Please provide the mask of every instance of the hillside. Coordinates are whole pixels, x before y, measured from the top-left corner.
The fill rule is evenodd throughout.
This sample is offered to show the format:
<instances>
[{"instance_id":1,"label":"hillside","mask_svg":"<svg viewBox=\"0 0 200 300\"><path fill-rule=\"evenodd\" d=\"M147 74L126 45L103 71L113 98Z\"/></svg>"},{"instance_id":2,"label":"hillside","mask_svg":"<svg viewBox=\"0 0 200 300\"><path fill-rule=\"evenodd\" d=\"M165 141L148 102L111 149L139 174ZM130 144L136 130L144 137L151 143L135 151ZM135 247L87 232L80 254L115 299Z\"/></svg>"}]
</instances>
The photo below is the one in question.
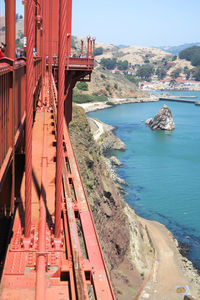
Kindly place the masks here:
<instances>
[{"instance_id":1,"label":"hillside","mask_svg":"<svg viewBox=\"0 0 200 300\"><path fill-rule=\"evenodd\" d=\"M23 39L24 25L24 19L22 18L18 18L16 24L16 36L17 40L18 38L20 39L20 43L23 43ZM5 18L4 16L0 16L0 42L5 42Z\"/></svg>"},{"instance_id":2,"label":"hillside","mask_svg":"<svg viewBox=\"0 0 200 300\"><path fill-rule=\"evenodd\" d=\"M184 59L180 59L175 55L160 49L146 47L132 46L122 48L112 45L96 42L96 50L98 50L98 55L95 56L95 61L96 65L95 70L92 75L92 80L89 84L89 94L102 94L112 98L117 97L134 97L137 88L137 93L142 92L137 87L139 80L143 82L143 79L136 77L137 71L143 66L149 65L153 66L154 71L153 80L157 80L165 78L170 81L172 76L172 72L179 68L181 77L185 78L184 68L193 69L193 67L190 62ZM81 38L74 38L74 45L76 48L75 53L80 53ZM129 69L125 71L130 75L127 76L123 74L123 69L117 69L120 61L123 65L125 61ZM157 78L156 72L161 70L167 75L162 78ZM114 67L112 67L113 61L117 62ZM102 63L102 60L106 61L106 65ZM132 82L128 81L132 79Z\"/></svg>"},{"instance_id":3,"label":"hillside","mask_svg":"<svg viewBox=\"0 0 200 300\"><path fill-rule=\"evenodd\" d=\"M167 72L168 76L173 71L178 68L182 68L183 70L186 66L190 69L192 68L191 63L185 60L182 60L178 58L174 61L174 55L171 53L164 51L160 49L146 47L132 46L121 49L112 48L109 52L108 50L108 46L104 45L103 49L105 49L103 54L95 57L98 63L100 62L102 58L117 58L117 59L122 61L127 60L132 66L141 65L145 64L146 61L149 61L149 63L153 64L155 68L158 67L162 67L162 65L163 61L167 61L169 63L170 67L168 71ZM100 43L99 45L98 42L96 47L100 47Z\"/></svg>"},{"instance_id":4,"label":"hillside","mask_svg":"<svg viewBox=\"0 0 200 300\"><path fill-rule=\"evenodd\" d=\"M116 58L120 60L128 60L129 63L133 65L140 64L144 64L146 59L148 59L152 63L156 61L162 60L164 58L168 57L172 57L172 54L166 52L159 49L153 48L134 46L130 46L122 49L116 48L118 49L112 49L112 51L107 51L107 50L102 54L104 55L97 56L96 59L99 63L102 58ZM96 47L100 47L100 43L99 45L98 42Z\"/></svg>"},{"instance_id":5,"label":"hillside","mask_svg":"<svg viewBox=\"0 0 200 300\"><path fill-rule=\"evenodd\" d=\"M124 75L118 74L113 74L107 70L102 68L103 67L97 66L99 67L96 67L92 74L91 80L92 81L88 83L88 91L84 92L82 90L81 94L98 95L106 95L107 97L118 98L142 97L144 97L148 94L137 89L136 85L132 83L123 76ZM75 86L74 93L78 92L78 90Z\"/></svg>"},{"instance_id":6,"label":"hillside","mask_svg":"<svg viewBox=\"0 0 200 300\"><path fill-rule=\"evenodd\" d=\"M159 49L169 52L173 54L178 55L179 52L189 47L196 46L200 46L200 43L188 43L184 44L176 46L164 46L158 47Z\"/></svg>"}]
</instances>

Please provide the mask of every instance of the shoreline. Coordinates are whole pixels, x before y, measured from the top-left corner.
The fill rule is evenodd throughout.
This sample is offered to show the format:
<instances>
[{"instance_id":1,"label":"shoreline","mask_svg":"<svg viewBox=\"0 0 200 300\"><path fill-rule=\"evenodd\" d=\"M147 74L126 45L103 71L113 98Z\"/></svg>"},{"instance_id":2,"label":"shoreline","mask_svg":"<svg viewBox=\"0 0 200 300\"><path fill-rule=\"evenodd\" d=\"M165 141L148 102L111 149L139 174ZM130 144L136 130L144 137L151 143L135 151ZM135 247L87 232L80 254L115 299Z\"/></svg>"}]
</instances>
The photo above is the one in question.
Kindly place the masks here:
<instances>
[{"instance_id":1,"label":"shoreline","mask_svg":"<svg viewBox=\"0 0 200 300\"><path fill-rule=\"evenodd\" d=\"M133 103L153 102L158 102L160 98L154 95L149 96L151 97L145 98L109 98L108 101L106 102L92 102L79 104L77 103L75 104L83 108L86 113L105 109L110 108L116 105L126 104ZM107 104L107 102L109 102L113 103L112 104L112 105Z\"/></svg>"},{"instance_id":2,"label":"shoreline","mask_svg":"<svg viewBox=\"0 0 200 300\"><path fill-rule=\"evenodd\" d=\"M155 257L156 259L152 266L152 269L148 276L148 280L145 280L142 290L140 292L139 299L145 299L145 294L155 298L148 298L151 299L161 299L156 296L166 296L164 291L159 287L159 283L164 284L165 288L168 289L167 295L172 299L177 299L174 296L175 281L176 282L184 286L189 286L190 291L193 296L197 297L197 292L200 297L200 291L198 270L193 264L187 257L187 256L180 253L178 241L174 237L172 232L168 230L166 226L158 222L145 219L136 214L142 225L147 228L151 240L156 251ZM95 140L98 141L103 134L109 131L114 131L114 127L97 120L87 117L95 122L97 134ZM174 268L174 279L169 282L167 280L167 284L163 283L165 281L162 275L166 267L168 267L169 262L173 270ZM116 170L119 165L112 165L108 168L112 178L113 174L118 177L117 170ZM155 290L161 294L154 294ZM93 128L93 136L95 136L95 132ZM163 256L163 252L169 253ZM158 234L160 237L160 241L157 237ZM102 132L99 135L99 129ZM122 183L118 182L119 185L124 184ZM119 104L123 104L126 102L118 103ZM130 209L135 213L134 209ZM126 103L132 103L131 101ZM165 246L162 246L164 242ZM199 299L198 297L193 299ZM117 139L116 135L113 133Z\"/></svg>"}]
</instances>

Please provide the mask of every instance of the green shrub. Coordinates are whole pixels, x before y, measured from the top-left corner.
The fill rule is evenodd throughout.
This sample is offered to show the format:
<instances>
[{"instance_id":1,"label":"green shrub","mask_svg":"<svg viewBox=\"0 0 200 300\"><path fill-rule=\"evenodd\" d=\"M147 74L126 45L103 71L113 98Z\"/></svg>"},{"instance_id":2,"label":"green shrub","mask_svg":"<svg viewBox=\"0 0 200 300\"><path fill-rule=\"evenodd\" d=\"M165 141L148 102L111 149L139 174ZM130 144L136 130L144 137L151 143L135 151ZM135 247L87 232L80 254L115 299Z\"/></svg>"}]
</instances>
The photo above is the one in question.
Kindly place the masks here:
<instances>
[{"instance_id":1,"label":"green shrub","mask_svg":"<svg viewBox=\"0 0 200 300\"><path fill-rule=\"evenodd\" d=\"M76 86L79 90L86 91L88 91L88 84L85 82L78 82Z\"/></svg>"},{"instance_id":2,"label":"green shrub","mask_svg":"<svg viewBox=\"0 0 200 300\"><path fill-rule=\"evenodd\" d=\"M110 85L108 83L106 86L106 89L109 93L110 89Z\"/></svg>"},{"instance_id":3,"label":"green shrub","mask_svg":"<svg viewBox=\"0 0 200 300\"><path fill-rule=\"evenodd\" d=\"M107 77L103 74L102 74L99 76L103 79L105 79Z\"/></svg>"},{"instance_id":4,"label":"green shrub","mask_svg":"<svg viewBox=\"0 0 200 300\"><path fill-rule=\"evenodd\" d=\"M73 102L77 103L81 104L79 103L97 102L106 102L107 100L107 96L103 95L90 95L74 93L73 96Z\"/></svg>"},{"instance_id":5,"label":"green shrub","mask_svg":"<svg viewBox=\"0 0 200 300\"><path fill-rule=\"evenodd\" d=\"M94 187L93 186L93 182L91 181L87 181L87 186L90 188Z\"/></svg>"},{"instance_id":6,"label":"green shrub","mask_svg":"<svg viewBox=\"0 0 200 300\"><path fill-rule=\"evenodd\" d=\"M107 101L106 104L111 106L115 106L116 104L110 101Z\"/></svg>"},{"instance_id":7,"label":"green shrub","mask_svg":"<svg viewBox=\"0 0 200 300\"><path fill-rule=\"evenodd\" d=\"M136 78L136 76L128 74L125 74L125 77L131 82L135 84L136 84L137 87L139 84L139 80L140 79Z\"/></svg>"},{"instance_id":8,"label":"green shrub","mask_svg":"<svg viewBox=\"0 0 200 300\"><path fill-rule=\"evenodd\" d=\"M95 56L102 55L103 53L103 48L101 47L97 47L99 48L95 48Z\"/></svg>"}]
</instances>

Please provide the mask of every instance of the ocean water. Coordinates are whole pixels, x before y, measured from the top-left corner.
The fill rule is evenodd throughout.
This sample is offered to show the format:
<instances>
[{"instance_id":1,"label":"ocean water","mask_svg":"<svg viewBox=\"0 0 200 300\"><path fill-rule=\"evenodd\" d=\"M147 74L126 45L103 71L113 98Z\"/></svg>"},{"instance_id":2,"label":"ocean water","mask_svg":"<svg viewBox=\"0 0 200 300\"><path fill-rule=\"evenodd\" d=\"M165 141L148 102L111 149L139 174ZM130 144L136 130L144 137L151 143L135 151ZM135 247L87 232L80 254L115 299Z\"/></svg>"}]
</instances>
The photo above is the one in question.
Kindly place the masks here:
<instances>
[{"instance_id":1,"label":"ocean water","mask_svg":"<svg viewBox=\"0 0 200 300\"><path fill-rule=\"evenodd\" d=\"M116 127L115 133L126 145L126 151L122 152L116 150L113 154L117 156L124 165L118 169L119 176L123 178L129 185L126 189L127 193L125 197L126 201L130 204L139 215L148 219L159 221L167 226L178 240L189 244L191 248L187 256L191 259L198 269L200 269L200 162L200 107L193 104L181 103L163 101L161 102L126 104L113 107L105 110L89 113L88 115ZM176 127L174 131L153 131L144 124L145 120L153 116L157 113L164 103L171 109ZM200 101L200 92L174 92L170 94L185 95L196 95Z\"/></svg>"}]
</instances>

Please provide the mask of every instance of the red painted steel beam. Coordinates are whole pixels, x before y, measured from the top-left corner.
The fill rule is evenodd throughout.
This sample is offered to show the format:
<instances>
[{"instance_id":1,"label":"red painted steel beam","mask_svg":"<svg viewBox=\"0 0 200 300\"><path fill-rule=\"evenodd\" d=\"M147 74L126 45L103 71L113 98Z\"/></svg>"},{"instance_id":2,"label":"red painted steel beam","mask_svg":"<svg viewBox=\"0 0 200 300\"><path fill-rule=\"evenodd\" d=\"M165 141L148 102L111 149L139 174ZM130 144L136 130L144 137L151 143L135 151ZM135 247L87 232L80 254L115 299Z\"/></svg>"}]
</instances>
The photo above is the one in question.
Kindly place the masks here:
<instances>
[{"instance_id":1,"label":"red painted steel beam","mask_svg":"<svg viewBox=\"0 0 200 300\"><path fill-rule=\"evenodd\" d=\"M49 0L49 42L48 61L49 80L49 104L51 107L52 103L52 33L53 21L52 17L53 15L52 11L53 7L53 1L51 0Z\"/></svg>"},{"instance_id":2,"label":"red painted steel beam","mask_svg":"<svg viewBox=\"0 0 200 300\"><path fill-rule=\"evenodd\" d=\"M90 36L88 36L87 39L87 59L89 59L90 45Z\"/></svg>"},{"instance_id":3,"label":"red painted steel beam","mask_svg":"<svg viewBox=\"0 0 200 300\"><path fill-rule=\"evenodd\" d=\"M83 47L84 43L83 39L81 39L81 58L83 55Z\"/></svg>"},{"instance_id":4,"label":"red painted steel beam","mask_svg":"<svg viewBox=\"0 0 200 300\"><path fill-rule=\"evenodd\" d=\"M93 38L93 53L92 57L94 60L95 50L95 40L97 39Z\"/></svg>"},{"instance_id":5,"label":"red painted steel beam","mask_svg":"<svg viewBox=\"0 0 200 300\"><path fill-rule=\"evenodd\" d=\"M5 3L5 33L6 51L6 56L14 60L15 58L15 48L16 30L16 18L15 1L13 0L6 0Z\"/></svg>"},{"instance_id":6,"label":"red painted steel beam","mask_svg":"<svg viewBox=\"0 0 200 300\"><path fill-rule=\"evenodd\" d=\"M47 154L47 129L48 125L46 119L46 109L45 107L44 118L44 124L43 143L42 166L41 192L40 201L40 211L39 228L38 251L37 256L36 273L36 300L45 300L45 294L46 282L45 278L47 253L46 252L46 191L47 171L48 161Z\"/></svg>"},{"instance_id":7,"label":"red painted steel beam","mask_svg":"<svg viewBox=\"0 0 200 300\"><path fill-rule=\"evenodd\" d=\"M93 54L92 56L93 46L93 39L91 37L90 42L90 58L92 58Z\"/></svg>"},{"instance_id":8,"label":"red painted steel beam","mask_svg":"<svg viewBox=\"0 0 200 300\"><path fill-rule=\"evenodd\" d=\"M35 21L36 23L35 29L36 33L35 32L36 36L36 50L39 56L41 56L41 50L42 44L41 46L42 37L41 39L42 35L42 29L41 31L42 25L42 17L41 4L42 0L37 0L36 11Z\"/></svg>"},{"instance_id":9,"label":"red painted steel beam","mask_svg":"<svg viewBox=\"0 0 200 300\"><path fill-rule=\"evenodd\" d=\"M69 37L69 42L67 46L67 52L70 56L71 52L71 44L72 28L72 0L67 0L67 20L66 18L67 22L66 20L67 24L67 34L71 35Z\"/></svg>"},{"instance_id":10,"label":"red painted steel beam","mask_svg":"<svg viewBox=\"0 0 200 300\"><path fill-rule=\"evenodd\" d=\"M63 157L63 129L64 107L64 92L65 70L65 51L66 47L65 43L66 39L66 0L60 0L59 25L59 53L58 86L58 103L57 126L57 132L56 167L56 177L55 210L55 237L58 238L60 237L61 225L61 213L62 191L62 179L63 167L62 163Z\"/></svg>"},{"instance_id":11,"label":"red painted steel beam","mask_svg":"<svg viewBox=\"0 0 200 300\"><path fill-rule=\"evenodd\" d=\"M31 229L31 193L32 187L31 189L32 181L32 134L33 112L33 45L34 11L33 0L27 0L27 17L26 21L27 39L27 55L26 76L27 80L26 87L26 128L25 139L26 137L25 150L26 155L25 158L25 214L25 237L28 238L30 237Z\"/></svg>"},{"instance_id":12,"label":"red painted steel beam","mask_svg":"<svg viewBox=\"0 0 200 300\"><path fill-rule=\"evenodd\" d=\"M41 52L40 52L42 59L42 68L41 72L42 76L41 81L42 79L41 94L41 106L43 106L44 100L44 84L45 68L45 63L44 46L45 46L44 43L44 1L46 0L42 0L41 5L42 3L41 11L42 17L42 21L40 33L40 39L41 37L40 46L41 44L40 49Z\"/></svg>"}]
</instances>

